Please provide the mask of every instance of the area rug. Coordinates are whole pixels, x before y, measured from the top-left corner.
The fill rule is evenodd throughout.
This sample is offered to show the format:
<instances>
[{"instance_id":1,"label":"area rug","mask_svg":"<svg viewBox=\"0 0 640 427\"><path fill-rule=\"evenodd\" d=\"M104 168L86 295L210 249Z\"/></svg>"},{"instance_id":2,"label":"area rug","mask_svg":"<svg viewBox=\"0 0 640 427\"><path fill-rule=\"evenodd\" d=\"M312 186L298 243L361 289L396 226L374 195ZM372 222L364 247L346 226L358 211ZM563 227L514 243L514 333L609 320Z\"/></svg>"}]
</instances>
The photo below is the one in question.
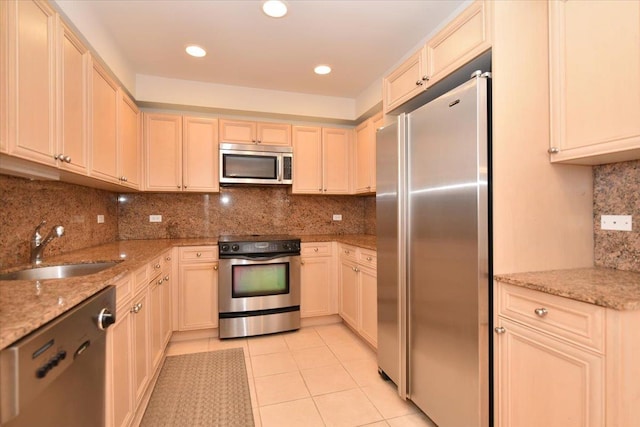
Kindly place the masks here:
<instances>
[{"instance_id":1,"label":"area rug","mask_svg":"<svg viewBox=\"0 0 640 427\"><path fill-rule=\"evenodd\" d=\"M242 348L215 351L173 356L168 356L165 361L141 423L141 427L192 427L196 426L245 427L254 426L250 394Z\"/></svg>"}]
</instances>

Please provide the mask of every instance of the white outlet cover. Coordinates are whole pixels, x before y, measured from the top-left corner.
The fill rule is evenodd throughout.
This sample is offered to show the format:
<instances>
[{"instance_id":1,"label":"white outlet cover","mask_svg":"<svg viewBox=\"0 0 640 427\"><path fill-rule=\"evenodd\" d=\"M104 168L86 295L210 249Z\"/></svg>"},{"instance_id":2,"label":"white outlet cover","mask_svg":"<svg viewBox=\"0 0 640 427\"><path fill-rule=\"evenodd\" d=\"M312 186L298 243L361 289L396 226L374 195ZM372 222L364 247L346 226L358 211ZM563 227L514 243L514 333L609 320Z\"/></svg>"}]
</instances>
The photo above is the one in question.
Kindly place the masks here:
<instances>
[{"instance_id":1,"label":"white outlet cover","mask_svg":"<svg viewBox=\"0 0 640 427\"><path fill-rule=\"evenodd\" d=\"M105 222L105 218L104 215L97 215L97 223L99 223L100 224Z\"/></svg>"},{"instance_id":2,"label":"white outlet cover","mask_svg":"<svg viewBox=\"0 0 640 427\"><path fill-rule=\"evenodd\" d=\"M336 221L342 221L342 215L340 214L333 214L333 220Z\"/></svg>"},{"instance_id":3,"label":"white outlet cover","mask_svg":"<svg viewBox=\"0 0 640 427\"><path fill-rule=\"evenodd\" d=\"M154 222L158 223L162 222L162 215L150 215L149 218L149 222Z\"/></svg>"},{"instance_id":4,"label":"white outlet cover","mask_svg":"<svg viewBox=\"0 0 640 427\"><path fill-rule=\"evenodd\" d=\"M632 231L632 215L601 215L601 229L604 230Z\"/></svg>"}]
</instances>

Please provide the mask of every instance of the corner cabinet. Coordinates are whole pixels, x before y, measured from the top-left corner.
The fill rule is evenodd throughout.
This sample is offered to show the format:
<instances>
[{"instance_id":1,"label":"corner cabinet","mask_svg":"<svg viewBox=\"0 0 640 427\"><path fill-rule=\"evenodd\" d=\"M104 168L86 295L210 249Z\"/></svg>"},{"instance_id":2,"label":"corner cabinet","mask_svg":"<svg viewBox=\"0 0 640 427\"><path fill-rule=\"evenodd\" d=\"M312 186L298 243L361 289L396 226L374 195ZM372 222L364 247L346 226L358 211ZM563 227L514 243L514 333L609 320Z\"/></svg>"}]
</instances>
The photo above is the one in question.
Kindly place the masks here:
<instances>
[{"instance_id":1,"label":"corner cabinet","mask_svg":"<svg viewBox=\"0 0 640 427\"><path fill-rule=\"evenodd\" d=\"M218 328L218 245L215 246L185 247L179 248L179 273L177 307L173 306L177 313L178 322L176 330L183 331Z\"/></svg>"},{"instance_id":2,"label":"corner cabinet","mask_svg":"<svg viewBox=\"0 0 640 427\"><path fill-rule=\"evenodd\" d=\"M590 165L640 159L640 1L599 1L553 0L549 4L551 133L550 152L551 162L559 162Z\"/></svg>"},{"instance_id":3,"label":"corner cabinet","mask_svg":"<svg viewBox=\"0 0 640 427\"><path fill-rule=\"evenodd\" d=\"M492 17L490 0L476 0L465 10L442 29L423 46L383 79L383 110L386 115L393 111L406 102L423 92L428 88L482 53L490 49L492 40L491 33L491 21Z\"/></svg>"},{"instance_id":4,"label":"corner cabinet","mask_svg":"<svg viewBox=\"0 0 640 427\"><path fill-rule=\"evenodd\" d=\"M305 126L292 126L294 160L292 194L350 194L350 175L352 152L353 129L311 127Z\"/></svg>"},{"instance_id":5,"label":"corner cabinet","mask_svg":"<svg viewBox=\"0 0 640 427\"><path fill-rule=\"evenodd\" d=\"M354 160L355 172L355 179L354 190L356 194L363 193L376 193L376 125L381 122L383 115L379 113L356 127L355 132L356 143Z\"/></svg>"},{"instance_id":6,"label":"corner cabinet","mask_svg":"<svg viewBox=\"0 0 640 427\"><path fill-rule=\"evenodd\" d=\"M144 120L145 191L168 191L219 192L218 153L218 119L204 118L167 114L144 113Z\"/></svg>"},{"instance_id":7,"label":"corner cabinet","mask_svg":"<svg viewBox=\"0 0 640 427\"><path fill-rule=\"evenodd\" d=\"M637 330L637 323L640 319L640 311L618 311L499 282L495 282L496 314L494 345L495 358L496 426L510 426L589 427L604 426L629 427L637 425L640 413L637 397L640 393L636 378L640 373L636 361L640 354L640 334Z\"/></svg>"},{"instance_id":8,"label":"corner cabinet","mask_svg":"<svg viewBox=\"0 0 640 427\"><path fill-rule=\"evenodd\" d=\"M316 316L323 316L337 313L337 292L335 267L332 242L317 242L313 243L302 243L301 248L301 302L300 306L302 318Z\"/></svg>"}]
</instances>

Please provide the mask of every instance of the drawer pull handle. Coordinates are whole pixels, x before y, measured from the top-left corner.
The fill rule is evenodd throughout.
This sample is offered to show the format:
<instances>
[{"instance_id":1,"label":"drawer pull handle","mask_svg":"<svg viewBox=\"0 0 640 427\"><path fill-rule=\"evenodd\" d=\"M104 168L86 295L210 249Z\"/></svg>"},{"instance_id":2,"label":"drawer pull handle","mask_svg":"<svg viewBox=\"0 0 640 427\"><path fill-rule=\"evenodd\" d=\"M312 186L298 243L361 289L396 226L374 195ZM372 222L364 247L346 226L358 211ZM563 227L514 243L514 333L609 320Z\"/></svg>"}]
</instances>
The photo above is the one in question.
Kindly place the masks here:
<instances>
[{"instance_id":1,"label":"drawer pull handle","mask_svg":"<svg viewBox=\"0 0 640 427\"><path fill-rule=\"evenodd\" d=\"M197 252L196 255L197 257L201 257L202 255L202 253L201 252Z\"/></svg>"},{"instance_id":2,"label":"drawer pull handle","mask_svg":"<svg viewBox=\"0 0 640 427\"><path fill-rule=\"evenodd\" d=\"M162 277L161 279L160 279L157 281L158 285L162 285L163 281Z\"/></svg>"},{"instance_id":3,"label":"drawer pull handle","mask_svg":"<svg viewBox=\"0 0 640 427\"><path fill-rule=\"evenodd\" d=\"M216 265L213 267L214 271L217 271L218 270L218 266Z\"/></svg>"},{"instance_id":4,"label":"drawer pull handle","mask_svg":"<svg viewBox=\"0 0 640 427\"><path fill-rule=\"evenodd\" d=\"M507 330L503 327L497 327L494 329L497 334L504 334L506 331Z\"/></svg>"},{"instance_id":5,"label":"drawer pull handle","mask_svg":"<svg viewBox=\"0 0 640 427\"><path fill-rule=\"evenodd\" d=\"M142 308L142 303L137 303L139 304L136 304L132 307L131 312L132 313L136 314L139 313Z\"/></svg>"},{"instance_id":6,"label":"drawer pull handle","mask_svg":"<svg viewBox=\"0 0 640 427\"><path fill-rule=\"evenodd\" d=\"M365 259L368 261L372 261L372 257L370 256L369 256Z\"/></svg>"},{"instance_id":7,"label":"drawer pull handle","mask_svg":"<svg viewBox=\"0 0 640 427\"><path fill-rule=\"evenodd\" d=\"M318 247L314 248L314 252L318 252L320 250L317 248Z\"/></svg>"},{"instance_id":8,"label":"drawer pull handle","mask_svg":"<svg viewBox=\"0 0 640 427\"><path fill-rule=\"evenodd\" d=\"M169 281L169 275L166 275L164 279L164 281Z\"/></svg>"},{"instance_id":9,"label":"drawer pull handle","mask_svg":"<svg viewBox=\"0 0 640 427\"><path fill-rule=\"evenodd\" d=\"M160 264L156 264L154 267L155 269L159 269L160 268Z\"/></svg>"},{"instance_id":10,"label":"drawer pull handle","mask_svg":"<svg viewBox=\"0 0 640 427\"><path fill-rule=\"evenodd\" d=\"M171 259L170 255L169 257L168 255L165 259L166 261L170 261Z\"/></svg>"},{"instance_id":11,"label":"drawer pull handle","mask_svg":"<svg viewBox=\"0 0 640 427\"><path fill-rule=\"evenodd\" d=\"M545 308L536 308L534 311L536 315L537 315L540 317L544 317L548 314L548 310Z\"/></svg>"},{"instance_id":12,"label":"drawer pull handle","mask_svg":"<svg viewBox=\"0 0 640 427\"><path fill-rule=\"evenodd\" d=\"M305 261L303 260L301 260L300 263L301 265L305 265Z\"/></svg>"},{"instance_id":13,"label":"drawer pull handle","mask_svg":"<svg viewBox=\"0 0 640 427\"><path fill-rule=\"evenodd\" d=\"M344 250L345 255L346 254L349 254L351 252L348 250Z\"/></svg>"}]
</instances>

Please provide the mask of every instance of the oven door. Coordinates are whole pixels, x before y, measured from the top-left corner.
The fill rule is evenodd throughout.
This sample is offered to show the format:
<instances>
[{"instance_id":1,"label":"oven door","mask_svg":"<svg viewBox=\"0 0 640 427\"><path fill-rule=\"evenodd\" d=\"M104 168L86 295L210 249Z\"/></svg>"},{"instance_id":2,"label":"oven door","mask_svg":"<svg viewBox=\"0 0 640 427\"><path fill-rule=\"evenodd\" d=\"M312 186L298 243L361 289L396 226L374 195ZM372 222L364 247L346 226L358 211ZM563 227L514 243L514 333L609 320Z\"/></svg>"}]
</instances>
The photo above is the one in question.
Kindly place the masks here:
<instances>
[{"instance_id":1,"label":"oven door","mask_svg":"<svg viewBox=\"0 0 640 427\"><path fill-rule=\"evenodd\" d=\"M218 304L220 313L234 313L276 309L300 305L300 256L275 256L269 257L258 257L254 256L223 259L219 260L219 292Z\"/></svg>"}]
</instances>

